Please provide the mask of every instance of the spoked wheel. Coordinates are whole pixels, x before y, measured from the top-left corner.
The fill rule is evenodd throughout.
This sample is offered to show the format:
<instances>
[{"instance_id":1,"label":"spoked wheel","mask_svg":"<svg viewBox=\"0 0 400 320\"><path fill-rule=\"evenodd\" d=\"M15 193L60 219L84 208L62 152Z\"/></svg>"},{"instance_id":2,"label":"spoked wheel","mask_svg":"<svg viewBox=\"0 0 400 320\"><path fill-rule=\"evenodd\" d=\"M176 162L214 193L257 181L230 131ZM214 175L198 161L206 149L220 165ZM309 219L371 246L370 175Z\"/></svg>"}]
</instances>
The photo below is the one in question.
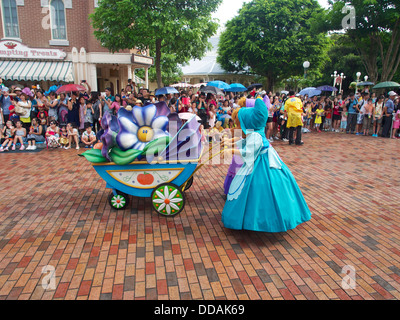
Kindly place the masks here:
<instances>
[{"instance_id":1,"label":"spoked wheel","mask_svg":"<svg viewBox=\"0 0 400 320\"><path fill-rule=\"evenodd\" d=\"M117 190L117 195L116 195L112 192L109 196L108 200L111 207L117 210L122 210L126 208L128 206L129 202L129 196L121 192L118 192Z\"/></svg>"},{"instance_id":2,"label":"spoked wheel","mask_svg":"<svg viewBox=\"0 0 400 320\"><path fill-rule=\"evenodd\" d=\"M181 213L183 210L186 202L184 193L180 189L179 187L173 184L162 184L155 188L152 194L151 198L153 207L157 213L163 216L169 217L173 217Z\"/></svg>"}]
</instances>

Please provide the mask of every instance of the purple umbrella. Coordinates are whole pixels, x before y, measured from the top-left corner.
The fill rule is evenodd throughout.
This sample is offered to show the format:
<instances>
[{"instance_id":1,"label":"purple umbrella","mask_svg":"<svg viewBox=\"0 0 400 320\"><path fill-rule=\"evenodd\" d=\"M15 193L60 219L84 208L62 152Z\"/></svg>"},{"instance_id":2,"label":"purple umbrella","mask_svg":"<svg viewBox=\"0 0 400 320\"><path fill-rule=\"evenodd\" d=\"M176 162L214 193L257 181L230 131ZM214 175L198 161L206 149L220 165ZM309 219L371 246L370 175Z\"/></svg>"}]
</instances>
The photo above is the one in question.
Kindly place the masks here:
<instances>
[{"instance_id":1,"label":"purple umbrella","mask_svg":"<svg viewBox=\"0 0 400 320\"><path fill-rule=\"evenodd\" d=\"M325 86L321 86L315 89L325 92L323 91L329 92L336 91L334 92L338 91L338 89L334 87L327 85L323 85Z\"/></svg>"}]
</instances>

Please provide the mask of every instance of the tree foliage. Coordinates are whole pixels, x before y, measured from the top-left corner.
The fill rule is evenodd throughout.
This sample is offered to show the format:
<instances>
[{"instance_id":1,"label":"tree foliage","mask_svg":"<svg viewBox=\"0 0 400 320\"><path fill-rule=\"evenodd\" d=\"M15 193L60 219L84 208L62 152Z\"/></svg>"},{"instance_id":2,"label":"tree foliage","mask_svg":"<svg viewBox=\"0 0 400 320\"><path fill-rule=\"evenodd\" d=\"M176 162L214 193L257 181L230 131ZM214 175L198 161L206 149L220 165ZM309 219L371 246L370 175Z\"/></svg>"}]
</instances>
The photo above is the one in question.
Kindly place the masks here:
<instances>
[{"instance_id":1,"label":"tree foliage","mask_svg":"<svg viewBox=\"0 0 400 320\"><path fill-rule=\"evenodd\" d=\"M183 73L181 67L177 64L175 55L165 53L162 57L161 65L162 83L166 86L170 85L174 83L181 82L181 77L182 79ZM152 82L156 82L157 80L156 68L153 65L149 70L149 80ZM144 69L139 69L135 74L141 78L145 78L145 74Z\"/></svg>"},{"instance_id":2,"label":"tree foliage","mask_svg":"<svg viewBox=\"0 0 400 320\"><path fill-rule=\"evenodd\" d=\"M316 0L254 0L248 3L244 4L238 15L227 23L226 29L221 35L218 61L227 71L240 72L245 70L267 77L269 84L269 89L273 89L275 81L284 79L294 75L303 75L303 61L308 60L313 68L318 69L322 62L325 48L327 43L326 34L314 28L319 17L323 15L323 10Z\"/></svg>"},{"instance_id":3,"label":"tree foliage","mask_svg":"<svg viewBox=\"0 0 400 320\"><path fill-rule=\"evenodd\" d=\"M330 46L327 55L328 59L324 61L321 71L321 77L318 79L321 84L326 84L333 83L332 74L336 70L339 74L343 72L346 77L343 81L343 90L346 91L349 89L350 83L356 80L356 73L359 72L366 76L366 70L358 53L356 48L349 37L345 34L332 34L330 37Z\"/></svg>"},{"instance_id":4,"label":"tree foliage","mask_svg":"<svg viewBox=\"0 0 400 320\"><path fill-rule=\"evenodd\" d=\"M335 0L330 2L331 8L324 20L324 23L329 30L343 30L343 22L345 22L350 11L342 10L345 6L354 8L355 18L355 28L346 29L346 34L358 52L371 80L376 82L379 78L382 81L390 81L396 73L400 63L400 0Z\"/></svg>"},{"instance_id":5,"label":"tree foliage","mask_svg":"<svg viewBox=\"0 0 400 320\"><path fill-rule=\"evenodd\" d=\"M212 14L223 0L103 0L99 0L99 6L90 17L94 30L95 37L107 48L112 52L136 47L153 49L155 53L155 64L158 86L162 88L162 72L161 63L165 54L171 54L176 56L176 64L183 64L193 58L200 59L210 46L208 40L217 30L219 24L212 19Z\"/></svg>"}]
</instances>

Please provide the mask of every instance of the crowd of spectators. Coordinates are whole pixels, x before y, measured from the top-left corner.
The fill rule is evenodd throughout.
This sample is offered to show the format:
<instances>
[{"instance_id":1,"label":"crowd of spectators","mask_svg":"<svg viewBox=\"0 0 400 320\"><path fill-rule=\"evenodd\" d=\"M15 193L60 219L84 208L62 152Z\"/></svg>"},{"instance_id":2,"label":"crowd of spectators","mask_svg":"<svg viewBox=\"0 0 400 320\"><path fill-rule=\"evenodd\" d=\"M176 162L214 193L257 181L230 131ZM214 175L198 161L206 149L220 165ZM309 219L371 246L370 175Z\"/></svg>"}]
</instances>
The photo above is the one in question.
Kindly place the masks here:
<instances>
[{"instance_id":1,"label":"crowd of spectators","mask_svg":"<svg viewBox=\"0 0 400 320\"><path fill-rule=\"evenodd\" d=\"M202 89L187 89L175 94L156 96L144 88L138 89L135 83L129 80L127 86L115 95L109 87L104 93L92 92L89 85L83 82L87 89L86 92L57 93L51 90L45 92L38 86L22 88L18 86L5 87L0 80L0 135L1 141L0 152L11 150L35 150L38 143L47 143L47 147L69 149L74 146L77 150L81 147L92 148L98 140L97 134L101 129L101 119L106 112L116 115L120 107L130 110L135 106L143 106L147 103L166 102L172 112L194 114L199 117L204 135L211 139L227 128L234 128L234 122L231 117L234 110L243 106L243 99L253 99L259 96L269 95L271 105L265 131L267 138L271 143L277 140L288 141L289 131L286 127L288 116L284 106L288 96L284 94L253 90L245 93L229 93L218 95L200 92ZM378 96L365 91L356 94L352 93L345 97L340 94L336 96L297 96L303 101L303 114L304 132L312 131L318 133L325 131L377 137L398 138L400 119L400 107L398 95L392 91L386 96Z\"/></svg>"}]
</instances>

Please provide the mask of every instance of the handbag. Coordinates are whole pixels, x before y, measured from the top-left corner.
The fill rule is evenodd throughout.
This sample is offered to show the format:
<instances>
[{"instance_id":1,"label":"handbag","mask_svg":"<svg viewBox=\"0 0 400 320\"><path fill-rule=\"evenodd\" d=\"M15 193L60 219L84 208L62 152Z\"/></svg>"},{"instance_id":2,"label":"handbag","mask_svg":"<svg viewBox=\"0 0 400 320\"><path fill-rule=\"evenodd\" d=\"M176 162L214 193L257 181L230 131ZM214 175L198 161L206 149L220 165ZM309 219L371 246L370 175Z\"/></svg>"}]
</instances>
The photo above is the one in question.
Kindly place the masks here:
<instances>
[{"instance_id":1,"label":"handbag","mask_svg":"<svg viewBox=\"0 0 400 320\"><path fill-rule=\"evenodd\" d=\"M21 107L17 104L15 107L15 112L16 114L22 116L20 115L25 115L26 111L23 107Z\"/></svg>"}]
</instances>

